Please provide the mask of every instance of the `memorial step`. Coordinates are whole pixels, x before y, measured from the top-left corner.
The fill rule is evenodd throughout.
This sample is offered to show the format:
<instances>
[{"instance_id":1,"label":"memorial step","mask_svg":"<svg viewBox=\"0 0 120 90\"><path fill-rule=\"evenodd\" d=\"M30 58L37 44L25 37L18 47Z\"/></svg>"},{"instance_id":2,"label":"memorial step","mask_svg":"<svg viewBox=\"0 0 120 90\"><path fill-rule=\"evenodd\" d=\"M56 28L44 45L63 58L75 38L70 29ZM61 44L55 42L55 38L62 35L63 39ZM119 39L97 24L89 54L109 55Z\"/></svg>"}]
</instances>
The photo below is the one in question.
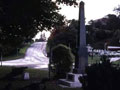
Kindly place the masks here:
<instances>
[{"instance_id":1,"label":"memorial step","mask_svg":"<svg viewBox=\"0 0 120 90\"><path fill-rule=\"evenodd\" d=\"M59 79L58 84L59 82L59 86L64 87L72 87L70 88L74 87L72 88L81 87L82 87L82 85L79 80L78 78L83 75L79 74L69 73L66 75L66 79Z\"/></svg>"},{"instance_id":2,"label":"memorial step","mask_svg":"<svg viewBox=\"0 0 120 90\"><path fill-rule=\"evenodd\" d=\"M69 80L63 79L59 79L59 83L58 81L59 85L59 86L64 87L70 87L74 88L78 87L82 87L82 84L79 82L67 81Z\"/></svg>"}]
</instances>

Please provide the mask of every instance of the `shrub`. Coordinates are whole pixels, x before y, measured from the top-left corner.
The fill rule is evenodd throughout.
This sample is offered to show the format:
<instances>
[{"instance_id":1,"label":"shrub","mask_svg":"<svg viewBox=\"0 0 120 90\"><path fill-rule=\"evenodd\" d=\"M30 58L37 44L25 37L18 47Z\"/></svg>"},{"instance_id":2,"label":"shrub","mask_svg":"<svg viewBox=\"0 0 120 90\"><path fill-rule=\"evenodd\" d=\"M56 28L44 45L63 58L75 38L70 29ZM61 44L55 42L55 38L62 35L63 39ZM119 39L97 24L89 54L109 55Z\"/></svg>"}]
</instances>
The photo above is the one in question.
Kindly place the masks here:
<instances>
[{"instance_id":1,"label":"shrub","mask_svg":"<svg viewBox=\"0 0 120 90\"><path fill-rule=\"evenodd\" d=\"M74 57L70 49L70 48L67 47L67 46L60 44L56 46L52 49L52 59L53 67L55 68L55 72L54 72L57 77L60 78L65 77L66 73L71 71L72 65L74 58Z\"/></svg>"},{"instance_id":2,"label":"shrub","mask_svg":"<svg viewBox=\"0 0 120 90\"><path fill-rule=\"evenodd\" d=\"M93 64L92 66L88 66L86 69L86 73L87 75L79 78L79 79L83 85L83 89L86 90L120 90L119 84L120 82L120 67L117 65L112 64L104 55L101 60L103 61L100 63Z\"/></svg>"}]
</instances>

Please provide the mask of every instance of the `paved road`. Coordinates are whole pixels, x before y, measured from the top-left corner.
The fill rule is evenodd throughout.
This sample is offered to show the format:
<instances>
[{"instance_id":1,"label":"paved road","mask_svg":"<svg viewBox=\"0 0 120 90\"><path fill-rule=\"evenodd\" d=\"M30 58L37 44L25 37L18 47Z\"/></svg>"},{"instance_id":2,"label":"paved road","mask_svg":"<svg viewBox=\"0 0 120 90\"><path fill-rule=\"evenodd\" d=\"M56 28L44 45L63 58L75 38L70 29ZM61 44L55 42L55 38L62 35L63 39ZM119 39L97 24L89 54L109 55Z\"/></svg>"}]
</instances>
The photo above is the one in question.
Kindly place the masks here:
<instances>
[{"instance_id":1,"label":"paved road","mask_svg":"<svg viewBox=\"0 0 120 90\"><path fill-rule=\"evenodd\" d=\"M48 68L49 59L45 56L47 55L45 50L46 48L46 42L36 42L32 44L27 50L24 58L14 60L4 61L3 61L2 65L5 66L15 66L19 67L24 66L31 68L42 69Z\"/></svg>"}]
</instances>

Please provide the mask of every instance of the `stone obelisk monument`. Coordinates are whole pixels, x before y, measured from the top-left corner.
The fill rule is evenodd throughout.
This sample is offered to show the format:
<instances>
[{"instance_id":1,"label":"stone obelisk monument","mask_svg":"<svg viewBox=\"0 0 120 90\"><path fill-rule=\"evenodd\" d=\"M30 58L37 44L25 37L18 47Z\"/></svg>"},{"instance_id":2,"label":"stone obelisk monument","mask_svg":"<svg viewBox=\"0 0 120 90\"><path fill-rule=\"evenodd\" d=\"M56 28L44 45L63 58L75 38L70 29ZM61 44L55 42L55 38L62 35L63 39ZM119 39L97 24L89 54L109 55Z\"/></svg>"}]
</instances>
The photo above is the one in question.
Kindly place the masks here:
<instances>
[{"instance_id":1,"label":"stone obelisk monument","mask_svg":"<svg viewBox=\"0 0 120 90\"><path fill-rule=\"evenodd\" d=\"M85 22L84 7L84 3L85 2L81 1L79 7L79 25L78 23L79 27L77 37L77 53L75 63L75 68L74 72L80 74L84 74L85 72L85 68L88 64L88 56L86 44L86 33Z\"/></svg>"},{"instance_id":2,"label":"stone obelisk monument","mask_svg":"<svg viewBox=\"0 0 120 90\"><path fill-rule=\"evenodd\" d=\"M65 87L74 87L72 88L77 87L82 87L82 82L81 84L78 78L81 76L83 75L81 74L85 74L85 67L87 66L88 62L87 48L86 45L86 33L85 24L84 9L84 2L82 1L80 2L79 13L79 26L77 38L77 51L75 63L75 70L74 68L73 73L67 73L66 78L67 79L60 79L59 82L60 86Z\"/></svg>"}]
</instances>

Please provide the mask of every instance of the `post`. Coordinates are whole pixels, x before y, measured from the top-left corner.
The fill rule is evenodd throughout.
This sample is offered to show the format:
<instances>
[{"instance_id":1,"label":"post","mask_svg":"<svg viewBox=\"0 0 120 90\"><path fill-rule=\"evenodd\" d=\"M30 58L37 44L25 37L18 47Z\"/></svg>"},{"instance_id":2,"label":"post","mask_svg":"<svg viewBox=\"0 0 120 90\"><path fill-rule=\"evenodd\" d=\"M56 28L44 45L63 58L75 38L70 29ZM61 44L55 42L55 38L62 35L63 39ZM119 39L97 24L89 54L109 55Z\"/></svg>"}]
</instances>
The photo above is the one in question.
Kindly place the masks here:
<instances>
[{"instance_id":1,"label":"post","mask_svg":"<svg viewBox=\"0 0 120 90\"><path fill-rule=\"evenodd\" d=\"M1 67L2 65L2 51L1 53Z\"/></svg>"},{"instance_id":2,"label":"post","mask_svg":"<svg viewBox=\"0 0 120 90\"><path fill-rule=\"evenodd\" d=\"M51 74L51 66L52 54L52 44L50 45L50 49L49 62L49 69L48 76L50 80Z\"/></svg>"},{"instance_id":3,"label":"post","mask_svg":"<svg viewBox=\"0 0 120 90\"><path fill-rule=\"evenodd\" d=\"M17 55L18 57L19 48L17 48Z\"/></svg>"}]
</instances>

